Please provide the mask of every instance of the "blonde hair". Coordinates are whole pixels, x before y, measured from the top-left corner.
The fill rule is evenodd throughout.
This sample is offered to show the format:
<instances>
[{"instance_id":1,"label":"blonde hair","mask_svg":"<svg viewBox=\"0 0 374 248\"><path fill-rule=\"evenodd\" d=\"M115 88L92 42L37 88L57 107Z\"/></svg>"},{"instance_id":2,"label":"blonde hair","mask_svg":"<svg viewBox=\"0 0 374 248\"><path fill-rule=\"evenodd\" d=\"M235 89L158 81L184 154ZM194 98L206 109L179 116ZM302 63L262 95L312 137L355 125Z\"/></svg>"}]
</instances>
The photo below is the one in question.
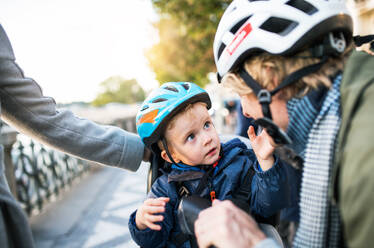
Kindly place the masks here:
<instances>
[{"instance_id":1,"label":"blonde hair","mask_svg":"<svg viewBox=\"0 0 374 248\"><path fill-rule=\"evenodd\" d=\"M194 102L196 103L191 103L187 105L183 108L176 114L172 117L166 125L166 127L163 132L165 134L169 130L173 129L175 125L175 123L178 117L186 113L190 113L192 108L196 105L199 104L204 105L202 106L207 107L207 104L204 102ZM161 140L159 140L158 143L157 143L161 151L164 150L165 150ZM166 140L168 146L169 146L170 142L169 142ZM170 148L170 147L167 148L171 149Z\"/></svg>"},{"instance_id":2,"label":"blonde hair","mask_svg":"<svg viewBox=\"0 0 374 248\"><path fill-rule=\"evenodd\" d=\"M309 52L302 52L292 57L287 57L276 55L272 55L265 53L251 57L244 62L244 67L251 76L264 88L271 90L277 87L282 80L288 75L297 70L312 64L318 63L320 59L311 57ZM336 74L339 70L343 70L345 60L342 56L337 58L329 58L327 62L323 65L321 69L315 73L306 76L302 78L295 83L282 89L279 96L283 99L288 100L294 97L302 97L312 89L317 88L320 84L330 88L331 84L329 76ZM222 79L223 86L230 88L240 95L252 94L252 89L246 85L242 78L236 72L229 72Z\"/></svg>"}]
</instances>

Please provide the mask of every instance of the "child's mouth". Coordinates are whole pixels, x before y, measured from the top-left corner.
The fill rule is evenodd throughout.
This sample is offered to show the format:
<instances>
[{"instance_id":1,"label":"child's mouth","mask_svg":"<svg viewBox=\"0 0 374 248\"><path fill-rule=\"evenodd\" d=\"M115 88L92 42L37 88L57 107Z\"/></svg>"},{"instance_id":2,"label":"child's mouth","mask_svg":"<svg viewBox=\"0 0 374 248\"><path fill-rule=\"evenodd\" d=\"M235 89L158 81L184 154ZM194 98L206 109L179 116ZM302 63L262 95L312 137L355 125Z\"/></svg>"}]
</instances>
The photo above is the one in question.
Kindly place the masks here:
<instances>
[{"instance_id":1,"label":"child's mouth","mask_svg":"<svg viewBox=\"0 0 374 248\"><path fill-rule=\"evenodd\" d=\"M216 152L217 148L213 148L210 150L209 151L207 154L207 156L212 156L216 154Z\"/></svg>"}]
</instances>

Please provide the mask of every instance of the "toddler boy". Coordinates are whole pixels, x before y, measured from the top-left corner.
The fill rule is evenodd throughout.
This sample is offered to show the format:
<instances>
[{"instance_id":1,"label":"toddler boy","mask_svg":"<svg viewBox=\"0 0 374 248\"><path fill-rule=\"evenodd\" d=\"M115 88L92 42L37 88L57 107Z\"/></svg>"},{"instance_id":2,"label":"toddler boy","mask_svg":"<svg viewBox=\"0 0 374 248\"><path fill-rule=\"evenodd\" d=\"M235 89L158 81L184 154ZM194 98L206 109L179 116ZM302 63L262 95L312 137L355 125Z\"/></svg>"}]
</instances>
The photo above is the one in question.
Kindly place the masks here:
<instances>
[{"instance_id":1,"label":"toddler boy","mask_svg":"<svg viewBox=\"0 0 374 248\"><path fill-rule=\"evenodd\" d=\"M177 83L166 83L151 93L144 102L137 116L137 130L143 141L155 154L159 154L164 160L171 164L171 170L158 178L154 183L148 195L148 199L131 215L129 222L130 233L135 242L142 247L191 247L193 240L185 240L182 244L179 237L181 232L177 217L177 209L180 198L178 192L181 186L185 187L191 194L196 194L202 197L213 199L230 199L247 177L250 170L255 170L251 185L251 197L249 201L251 212L264 217L272 215L287 205L287 200L288 189L286 173L280 161L272 155L272 147L265 134L258 136L254 134L253 128L249 129L252 144L256 143L254 152L238 139L234 139L224 144L220 143L219 137L208 111L211 106L210 98L205 91L193 83L181 82ZM205 173L210 173L207 183L200 192L196 191L201 180ZM259 155L257 159L255 153Z\"/></svg>"}]
</instances>

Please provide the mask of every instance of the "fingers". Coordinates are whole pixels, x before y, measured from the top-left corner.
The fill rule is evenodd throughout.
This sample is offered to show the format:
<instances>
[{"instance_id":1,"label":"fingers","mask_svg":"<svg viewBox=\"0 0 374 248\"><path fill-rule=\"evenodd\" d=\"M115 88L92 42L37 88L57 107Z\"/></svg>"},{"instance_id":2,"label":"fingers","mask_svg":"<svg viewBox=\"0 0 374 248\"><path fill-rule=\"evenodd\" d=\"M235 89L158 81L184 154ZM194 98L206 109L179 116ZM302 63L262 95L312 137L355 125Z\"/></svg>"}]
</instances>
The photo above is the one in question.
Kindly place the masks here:
<instances>
[{"instance_id":1,"label":"fingers","mask_svg":"<svg viewBox=\"0 0 374 248\"><path fill-rule=\"evenodd\" d=\"M266 129L265 128L261 134L262 135L267 139L270 145L274 147L279 146L279 144L276 144L273 139L268 133Z\"/></svg>"},{"instance_id":2,"label":"fingers","mask_svg":"<svg viewBox=\"0 0 374 248\"><path fill-rule=\"evenodd\" d=\"M156 224L155 223L155 222L159 222L163 221L164 217L161 215L153 215L146 213L144 217L144 224L148 227L153 230L157 230L157 231L161 230L161 226Z\"/></svg>"},{"instance_id":3,"label":"fingers","mask_svg":"<svg viewBox=\"0 0 374 248\"><path fill-rule=\"evenodd\" d=\"M157 213L161 213L165 211L165 207L166 203L167 202L171 199L170 198L162 197L160 198L150 198L145 201L142 208L142 211L146 213L153 214Z\"/></svg>"},{"instance_id":4,"label":"fingers","mask_svg":"<svg viewBox=\"0 0 374 248\"><path fill-rule=\"evenodd\" d=\"M170 198L168 197L159 197L157 198L149 198L144 202L148 202L156 204L159 202L163 202L165 203L170 201Z\"/></svg>"},{"instance_id":5,"label":"fingers","mask_svg":"<svg viewBox=\"0 0 374 248\"><path fill-rule=\"evenodd\" d=\"M154 198L159 200L164 202L165 202L165 203L170 201L170 198L168 197L161 197L157 198Z\"/></svg>"},{"instance_id":6,"label":"fingers","mask_svg":"<svg viewBox=\"0 0 374 248\"><path fill-rule=\"evenodd\" d=\"M151 150L146 147L144 147L143 158L142 160L146 162L150 162L151 156Z\"/></svg>"},{"instance_id":7,"label":"fingers","mask_svg":"<svg viewBox=\"0 0 374 248\"><path fill-rule=\"evenodd\" d=\"M230 201L226 200L227 201L219 201L213 202L213 206L200 212L197 220L195 223L195 232L199 246L200 247L209 247L210 245L214 245L218 247L225 247L246 248L254 246L263 239L265 239L265 235L261 231L252 217L242 210L237 207Z\"/></svg>"},{"instance_id":8,"label":"fingers","mask_svg":"<svg viewBox=\"0 0 374 248\"><path fill-rule=\"evenodd\" d=\"M216 205L220 204L221 201L217 199L215 199L214 201L213 199L212 206L216 206Z\"/></svg>"},{"instance_id":9,"label":"fingers","mask_svg":"<svg viewBox=\"0 0 374 248\"><path fill-rule=\"evenodd\" d=\"M150 198L144 201L143 205L139 208L136 214L136 223L138 228L142 230L148 227L153 230L161 230L161 226L153 223L163 221L164 217L159 213L164 213L165 211L165 207L166 203L170 201L170 198L165 197L161 197L159 198Z\"/></svg>"},{"instance_id":10,"label":"fingers","mask_svg":"<svg viewBox=\"0 0 374 248\"><path fill-rule=\"evenodd\" d=\"M226 210L234 206L230 201L224 201L215 200L213 203L213 207L204 210L199 214L198 218L195 223L195 232L199 247L208 247L212 245L219 247L236 247L228 244L232 241L229 239L230 234L230 228L228 228L232 220L229 213L227 214Z\"/></svg>"},{"instance_id":11,"label":"fingers","mask_svg":"<svg viewBox=\"0 0 374 248\"><path fill-rule=\"evenodd\" d=\"M154 206L144 205L142 209L142 210L144 213L153 214L161 213L165 212L165 207L163 206Z\"/></svg>"},{"instance_id":12,"label":"fingers","mask_svg":"<svg viewBox=\"0 0 374 248\"><path fill-rule=\"evenodd\" d=\"M199 215L198 219L196 220L194 224L195 236L196 236L199 247L205 248L215 244L213 242L215 239L215 232L208 231L213 227L213 226L211 221L209 221L210 217L209 218L210 211L207 211L207 209L202 211ZM202 212L206 212L204 213L202 215Z\"/></svg>"},{"instance_id":13,"label":"fingers","mask_svg":"<svg viewBox=\"0 0 374 248\"><path fill-rule=\"evenodd\" d=\"M146 200L144 202L145 205L154 206L165 206L168 201L169 203L170 199L171 198L165 197L161 197L157 198L149 198Z\"/></svg>"}]
</instances>

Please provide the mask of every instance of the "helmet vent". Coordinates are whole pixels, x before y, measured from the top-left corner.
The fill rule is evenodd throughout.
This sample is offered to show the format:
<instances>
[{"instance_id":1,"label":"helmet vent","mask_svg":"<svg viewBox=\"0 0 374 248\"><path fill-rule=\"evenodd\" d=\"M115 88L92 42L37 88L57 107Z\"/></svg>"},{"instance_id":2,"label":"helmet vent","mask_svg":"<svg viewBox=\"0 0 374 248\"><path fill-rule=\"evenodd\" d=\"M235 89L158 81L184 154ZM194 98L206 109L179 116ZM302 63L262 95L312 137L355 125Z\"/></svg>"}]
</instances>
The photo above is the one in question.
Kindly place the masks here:
<instances>
[{"instance_id":1,"label":"helmet vent","mask_svg":"<svg viewBox=\"0 0 374 248\"><path fill-rule=\"evenodd\" d=\"M236 10L238 8L236 6L232 8L230 12L232 12Z\"/></svg>"},{"instance_id":2,"label":"helmet vent","mask_svg":"<svg viewBox=\"0 0 374 248\"><path fill-rule=\"evenodd\" d=\"M230 29L230 32L234 34L238 31L239 28L243 26L243 24L253 15L251 15L249 16L245 18L244 18L240 21L234 26Z\"/></svg>"},{"instance_id":3,"label":"helmet vent","mask_svg":"<svg viewBox=\"0 0 374 248\"><path fill-rule=\"evenodd\" d=\"M218 59L219 59L226 46L224 43L221 43L221 44L218 51Z\"/></svg>"},{"instance_id":4,"label":"helmet vent","mask_svg":"<svg viewBox=\"0 0 374 248\"><path fill-rule=\"evenodd\" d=\"M164 87L164 89L175 92L179 93L177 92L179 92L177 88L173 86L169 86L171 85Z\"/></svg>"},{"instance_id":5,"label":"helmet vent","mask_svg":"<svg viewBox=\"0 0 374 248\"><path fill-rule=\"evenodd\" d=\"M312 15L318 11L314 6L307 2L303 0L291 0L286 3L286 4L300 10L301 11L309 15Z\"/></svg>"},{"instance_id":6,"label":"helmet vent","mask_svg":"<svg viewBox=\"0 0 374 248\"><path fill-rule=\"evenodd\" d=\"M153 99L152 103L157 103L167 101L167 99L163 98L159 98L154 100Z\"/></svg>"},{"instance_id":7,"label":"helmet vent","mask_svg":"<svg viewBox=\"0 0 374 248\"><path fill-rule=\"evenodd\" d=\"M144 105L140 111L143 111L149 108L149 105Z\"/></svg>"},{"instance_id":8,"label":"helmet vent","mask_svg":"<svg viewBox=\"0 0 374 248\"><path fill-rule=\"evenodd\" d=\"M272 17L270 18L260 26L260 28L269 32L276 33L282 36L284 36L291 32L298 24L299 23L293 22L293 21L277 17Z\"/></svg>"},{"instance_id":9,"label":"helmet vent","mask_svg":"<svg viewBox=\"0 0 374 248\"><path fill-rule=\"evenodd\" d=\"M187 90L190 88L189 84L184 84L186 83L182 84L181 84L184 89Z\"/></svg>"}]
</instances>

